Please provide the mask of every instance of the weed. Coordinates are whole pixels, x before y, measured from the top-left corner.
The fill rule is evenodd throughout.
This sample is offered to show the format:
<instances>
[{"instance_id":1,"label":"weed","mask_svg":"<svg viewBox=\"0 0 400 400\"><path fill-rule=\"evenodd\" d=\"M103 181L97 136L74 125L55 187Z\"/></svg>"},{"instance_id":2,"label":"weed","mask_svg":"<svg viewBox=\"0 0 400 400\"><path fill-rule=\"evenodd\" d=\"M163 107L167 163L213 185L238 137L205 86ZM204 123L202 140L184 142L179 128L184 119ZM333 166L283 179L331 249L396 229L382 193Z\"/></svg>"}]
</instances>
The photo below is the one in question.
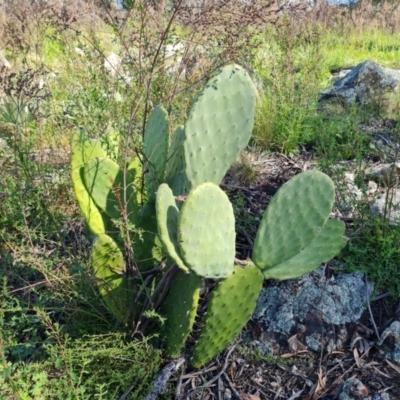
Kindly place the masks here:
<instances>
[{"instance_id":1,"label":"weed","mask_svg":"<svg viewBox=\"0 0 400 400\"><path fill-rule=\"evenodd\" d=\"M292 366L296 365L297 366L304 366L308 364L307 359L293 357L287 358L283 357L275 356L271 354L265 354L261 353L258 349L251 346L248 345L244 346L236 346L240 353L247 356L251 362L261 363L265 363L269 365Z\"/></svg>"},{"instance_id":2,"label":"weed","mask_svg":"<svg viewBox=\"0 0 400 400\"><path fill-rule=\"evenodd\" d=\"M360 112L354 107L349 110L340 114L334 113L323 113L314 119L314 124L313 128L315 131L313 143L317 154L327 161L334 163L341 160L350 160L355 159L360 160L371 155L370 139L366 134L361 131L360 124Z\"/></svg>"}]
</instances>

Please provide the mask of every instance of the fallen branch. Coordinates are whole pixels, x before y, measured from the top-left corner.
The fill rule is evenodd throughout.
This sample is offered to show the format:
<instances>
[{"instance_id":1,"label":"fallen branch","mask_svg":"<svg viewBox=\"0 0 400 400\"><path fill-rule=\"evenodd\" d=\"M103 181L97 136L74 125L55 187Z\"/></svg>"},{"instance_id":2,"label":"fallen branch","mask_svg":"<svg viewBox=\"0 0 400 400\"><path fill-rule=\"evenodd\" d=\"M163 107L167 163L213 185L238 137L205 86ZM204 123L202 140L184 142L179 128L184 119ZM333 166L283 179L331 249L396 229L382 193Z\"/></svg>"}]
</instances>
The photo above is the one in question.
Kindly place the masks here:
<instances>
[{"instance_id":1,"label":"fallen branch","mask_svg":"<svg viewBox=\"0 0 400 400\"><path fill-rule=\"evenodd\" d=\"M163 369L158 375L155 380L154 384L154 388L152 392L145 397L145 400L156 400L158 395L162 392L166 385L172 373L176 372L185 361L185 357L181 357L175 360L170 363L165 367Z\"/></svg>"}]
</instances>

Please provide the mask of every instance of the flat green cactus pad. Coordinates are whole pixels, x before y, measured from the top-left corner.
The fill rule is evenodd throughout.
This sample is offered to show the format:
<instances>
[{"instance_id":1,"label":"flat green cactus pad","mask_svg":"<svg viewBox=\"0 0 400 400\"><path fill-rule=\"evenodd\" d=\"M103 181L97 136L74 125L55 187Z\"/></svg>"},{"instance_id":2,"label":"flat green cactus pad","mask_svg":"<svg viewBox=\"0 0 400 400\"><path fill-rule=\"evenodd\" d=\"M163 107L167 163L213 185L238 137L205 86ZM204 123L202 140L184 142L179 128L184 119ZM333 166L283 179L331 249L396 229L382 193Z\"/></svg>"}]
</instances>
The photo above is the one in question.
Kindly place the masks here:
<instances>
[{"instance_id":1,"label":"flat green cactus pad","mask_svg":"<svg viewBox=\"0 0 400 400\"><path fill-rule=\"evenodd\" d=\"M125 172L113 161L108 158L95 158L86 163L84 167L84 176L86 188L94 200L97 206L113 219L118 219L128 215L135 220L139 212L138 195L138 189L134 185L136 184L138 171L134 168L135 164L131 164Z\"/></svg>"},{"instance_id":2,"label":"flat green cactus pad","mask_svg":"<svg viewBox=\"0 0 400 400\"><path fill-rule=\"evenodd\" d=\"M84 129L80 129L72 138L71 147L71 176L74 190L79 206L90 229L94 235L100 235L105 233L105 228L103 220L98 209L89 194L85 186L83 176L83 168L85 164L95 157L105 157L105 153L100 143L89 138L89 137Z\"/></svg>"},{"instance_id":3,"label":"flat green cactus pad","mask_svg":"<svg viewBox=\"0 0 400 400\"><path fill-rule=\"evenodd\" d=\"M143 147L145 180L147 191L149 201L154 201L156 196L156 192L160 184L164 181L168 150L169 130L168 116L166 111L161 106L157 106L151 114L147 123L144 136Z\"/></svg>"},{"instance_id":4,"label":"flat green cactus pad","mask_svg":"<svg viewBox=\"0 0 400 400\"><path fill-rule=\"evenodd\" d=\"M103 299L110 310L118 320L127 323L129 316L129 292L126 288L126 284L123 277L125 267L122 253L114 241L108 235L100 235L95 239L92 251L92 265L99 291Z\"/></svg>"},{"instance_id":5,"label":"flat green cactus pad","mask_svg":"<svg viewBox=\"0 0 400 400\"><path fill-rule=\"evenodd\" d=\"M163 313L167 317L166 328L166 338L167 356L174 358L180 355L194 323L202 281L202 279L193 273L186 273L180 270L162 307Z\"/></svg>"},{"instance_id":6,"label":"flat green cactus pad","mask_svg":"<svg viewBox=\"0 0 400 400\"><path fill-rule=\"evenodd\" d=\"M221 351L226 348L242 329L253 313L256 306L256 302L262 287L263 279L263 275L257 267L251 263L245 267L235 266L234 272L224 280L218 283L212 294L208 307L203 328L193 350L193 355L190 363L197 368L201 367L208 362Z\"/></svg>"},{"instance_id":7,"label":"flat green cactus pad","mask_svg":"<svg viewBox=\"0 0 400 400\"><path fill-rule=\"evenodd\" d=\"M171 190L167 184L161 184L157 191L156 206L156 210L159 236L162 243L168 254L181 270L189 271L187 267L184 263L180 255L178 239L178 221L179 211L176 205L175 199Z\"/></svg>"},{"instance_id":8,"label":"flat green cactus pad","mask_svg":"<svg viewBox=\"0 0 400 400\"><path fill-rule=\"evenodd\" d=\"M135 234L134 256L136 265L141 272L149 270L155 267L163 259L162 249L162 245L157 233L158 233L158 229L156 215L155 203L151 202L147 202L142 208L138 220L137 227L139 228L139 232Z\"/></svg>"},{"instance_id":9,"label":"flat green cactus pad","mask_svg":"<svg viewBox=\"0 0 400 400\"><path fill-rule=\"evenodd\" d=\"M177 196L186 194L186 179L185 168L184 149L183 145L185 140L185 134L184 127L180 125L176 130L173 136L170 144L166 169L166 181L172 190L174 195Z\"/></svg>"},{"instance_id":10,"label":"flat green cactus pad","mask_svg":"<svg viewBox=\"0 0 400 400\"><path fill-rule=\"evenodd\" d=\"M226 194L215 184L208 182L196 187L189 193L182 207L179 217L178 230L180 249L180 253L186 264L191 270L200 276L216 279L225 278L232 270L235 254L235 221L232 206Z\"/></svg>"},{"instance_id":11,"label":"flat green cactus pad","mask_svg":"<svg viewBox=\"0 0 400 400\"><path fill-rule=\"evenodd\" d=\"M266 279L284 280L297 278L318 268L321 264L330 260L339 253L346 243L344 236L345 228L344 224L338 220L328 220L321 232L310 244L292 258L271 268L262 271Z\"/></svg>"},{"instance_id":12,"label":"flat green cactus pad","mask_svg":"<svg viewBox=\"0 0 400 400\"><path fill-rule=\"evenodd\" d=\"M266 210L256 236L252 258L253 262L262 270L270 268L290 259L311 243L321 231L330 215L333 206L335 193L333 181L321 171L307 171L296 176L282 186L273 198Z\"/></svg>"},{"instance_id":13,"label":"flat green cactus pad","mask_svg":"<svg viewBox=\"0 0 400 400\"><path fill-rule=\"evenodd\" d=\"M220 69L219 73L209 80L205 87L198 96L189 114L185 129L186 139L184 143L184 150L186 174L188 181L188 190L204 182L212 182L219 185L228 170L248 143L253 129L256 99L256 89L246 70L237 65L229 65Z\"/></svg>"}]
</instances>

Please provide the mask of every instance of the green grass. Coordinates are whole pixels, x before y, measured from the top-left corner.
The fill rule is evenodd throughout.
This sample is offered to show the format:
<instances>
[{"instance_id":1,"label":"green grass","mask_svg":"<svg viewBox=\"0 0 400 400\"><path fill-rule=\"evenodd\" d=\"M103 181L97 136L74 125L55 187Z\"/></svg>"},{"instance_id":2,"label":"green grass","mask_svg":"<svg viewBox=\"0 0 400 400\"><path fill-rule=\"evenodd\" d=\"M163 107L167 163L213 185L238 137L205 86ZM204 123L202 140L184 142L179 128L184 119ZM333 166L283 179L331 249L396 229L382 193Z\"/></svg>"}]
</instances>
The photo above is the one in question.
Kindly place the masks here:
<instances>
[{"instance_id":1,"label":"green grass","mask_svg":"<svg viewBox=\"0 0 400 400\"><path fill-rule=\"evenodd\" d=\"M355 236L351 237L349 242L340 255L339 259L345 262L346 270L351 271L360 271L364 272L375 286L375 293L382 291L388 291L393 297L397 298L400 294L400 245L400 228L389 226L386 221L377 218L372 220Z\"/></svg>"},{"instance_id":2,"label":"green grass","mask_svg":"<svg viewBox=\"0 0 400 400\"><path fill-rule=\"evenodd\" d=\"M386 30L374 28L376 29L366 30L361 33L355 29L347 29L342 36L333 31L328 31L324 39L326 62L331 70L339 68L348 68L366 60L371 59L386 67L395 68L400 68L399 46L400 34L397 32L390 32Z\"/></svg>"}]
</instances>

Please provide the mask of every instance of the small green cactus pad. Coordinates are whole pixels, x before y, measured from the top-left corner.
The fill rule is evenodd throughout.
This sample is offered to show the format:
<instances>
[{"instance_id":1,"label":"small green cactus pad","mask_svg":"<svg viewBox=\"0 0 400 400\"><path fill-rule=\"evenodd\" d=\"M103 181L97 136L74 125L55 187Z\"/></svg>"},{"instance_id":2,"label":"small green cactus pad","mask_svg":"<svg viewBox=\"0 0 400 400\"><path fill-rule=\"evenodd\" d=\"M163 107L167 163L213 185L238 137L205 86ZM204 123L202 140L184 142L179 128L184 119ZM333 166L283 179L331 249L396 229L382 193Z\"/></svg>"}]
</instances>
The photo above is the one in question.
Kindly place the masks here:
<instances>
[{"instance_id":1,"label":"small green cactus pad","mask_svg":"<svg viewBox=\"0 0 400 400\"><path fill-rule=\"evenodd\" d=\"M345 226L340 220L328 220L321 232L310 244L292 258L271 268L262 271L266 279L284 280L297 278L316 269L323 263L328 261L338 254L345 245L347 240L344 238Z\"/></svg>"},{"instance_id":2,"label":"small green cactus pad","mask_svg":"<svg viewBox=\"0 0 400 400\"><path fill-rule=\"evenodd\" d=\"M178 239L178 221L179 211L176 205L175 199L171 190L167 184L161 184L157 191L156 206L156 210L159 236L162 243L168 254L177 265L177 266L185 271L189 271L187 267L184 263L180 255Z\"/></svg>"},{"instance_id":3,"label":"small green cactus pad","mask_svg":"<svg viewBox=\"0 0 400 400\"><path fill-rule=\"evenodd\" d=\"M94 235L105 234L105 226L99 211L93 200L90 196L85 186L83 176L83 168L85 164L95 157L105 157L105 154L99 142L90 139L85 130L82 127L73 137L71 143L71 177L75 194L80 208L90 229Z\"/></svg>"},{"instance_id":4,"label":"small green cactus pad","mask_svg":"<svg viewBox=\"0 0 400 400\"><path fill-rule=\"evenodd\" d=\"M189 335L195 320L200 291L202 283L202 279L193 273L188 273L180 270L162 307L162 313L167 317L166 328L166 338L167 356L173 358L178 357L184 347L186 340Z\"/></svg>"},{"instance_id":5,"label":"small green cactus pad","mask_svg":"<svg viewBox=\"0 0 400 400\"><path fill-rule=\"evenodd\" d=\"M204 182L212 182L219 185L228 170L248 143L253 129L256 99L256 89L246 70L237 65L229 65L220 69L219 73L209 80L205 87L198 96L189 114L185 129L186 139L184 143L184 152L188 190Z\"/></svg>"},{"instance_id":6,"label":"small green cactus pad","mask_svg":"<svg viewBox=\"0 0 400 400\"><path fill-rule=\"evenodd\" d=\"M333 181L321 171L308 171L297 175L281 187L271 201L265 212L256 236L252 258L253 262L262 270L275 266L291 258L311 243L314 238L318 235L329 217L333 206L335 193Z\"/></svg>"},{"instance_id":7,"label":"small green cactus pad","mask_svg":"<svg viewBox=\"0 0 400 400\"><path fill-rule=\"evenodd\" d=\"M191 362L192 366L197 368L201 367L208 362L220 352L228 346L231 342L241 331L251 316L256 306L256 302L262 287L264 277L260 271L254 264L250 263L245 267L235 266L234 272L224 280L217 284L212 294L208 307L203 328L201 332L198 340L194 347Z\"/></svg>"},{"instance_id":8,"label":"small green cactus pad","mask_svg":"<svg viewBox=\"0 0 400 400\"><path fill-rule=\"evenodd\" d=\"M145 180L147 191L149 201L154 201L156 196L156 192L160 184L164 181L168 150L169 132L168 114L161 106L157 106L151 114L147 123L144 136L143 147L144 162Z\"/></svg>"},{"instance_id":9,"label":"small green cactus pad","mask_svg":"<svg viewBox=\"0 0 400 400\"><path fill-rule=\"evenodd\" d=\"M147 202L142 208L138 220L137 228L139 228L139 232L135 234L134 256L136 265L141 272L144 272L153 268L163 259L162 249L162 245L157 233L158 229L156 215L155 203L151 202Z\"/></svg>"},{"instance_id":10,"label":"small green cactus pad","mask_svg":"<svg viewBox=\"0 0 400 400\"><path fill-rule=\"evenodd\" d=\"M185 140L185 135L184 126L178 127L173 136L170 144L166 169L166 181L172 190L174 195L177 196L186 194L186 181L185 166L184 149L183 145Z\"/></svg>"},{"instance_id":11,"label":"small green cactus pad","mask_svg":"<svg viewBox=\"0 0 400 400\"><path fill-rule=\"evenodd\" d=\"M188 195L179 214L178 229L180 252L187 266L195 273L206 278L219 279L224 278L232 271L235 255L235 221L232 206L226 194L215 184L206 182L193 189Z\"/></svg>"},{"instance_id":12,"label":"small green cactus pad","mask_svg":"<svg viewBox=\"0 0 400 400\"><path fill-rule=\"evenodd\" d=\"M92 251L92 265L100 293L106 304L115 317L121 321L127 322L129 310L128 296L129 292L126 288L123 276L124 272L124 262L122 253L114 241L108 235L100 235L95 239Z\"/></svg>"},{"instance_id":13,"label":"small green cactus pad","mask_svg":"<svg viewBox=\"0 0 400 400\"><path fill-rule=\"evenodd\" d=\"M123 217L127 213L126 215L138 215L137 191L134 187L137 172L136 169L127 169L125 174L115 162L108 158L94 158L84 165L84 176L86 188L94 200L97 206L113 219L118 219Z\"/></svg>"}]
</instances>

